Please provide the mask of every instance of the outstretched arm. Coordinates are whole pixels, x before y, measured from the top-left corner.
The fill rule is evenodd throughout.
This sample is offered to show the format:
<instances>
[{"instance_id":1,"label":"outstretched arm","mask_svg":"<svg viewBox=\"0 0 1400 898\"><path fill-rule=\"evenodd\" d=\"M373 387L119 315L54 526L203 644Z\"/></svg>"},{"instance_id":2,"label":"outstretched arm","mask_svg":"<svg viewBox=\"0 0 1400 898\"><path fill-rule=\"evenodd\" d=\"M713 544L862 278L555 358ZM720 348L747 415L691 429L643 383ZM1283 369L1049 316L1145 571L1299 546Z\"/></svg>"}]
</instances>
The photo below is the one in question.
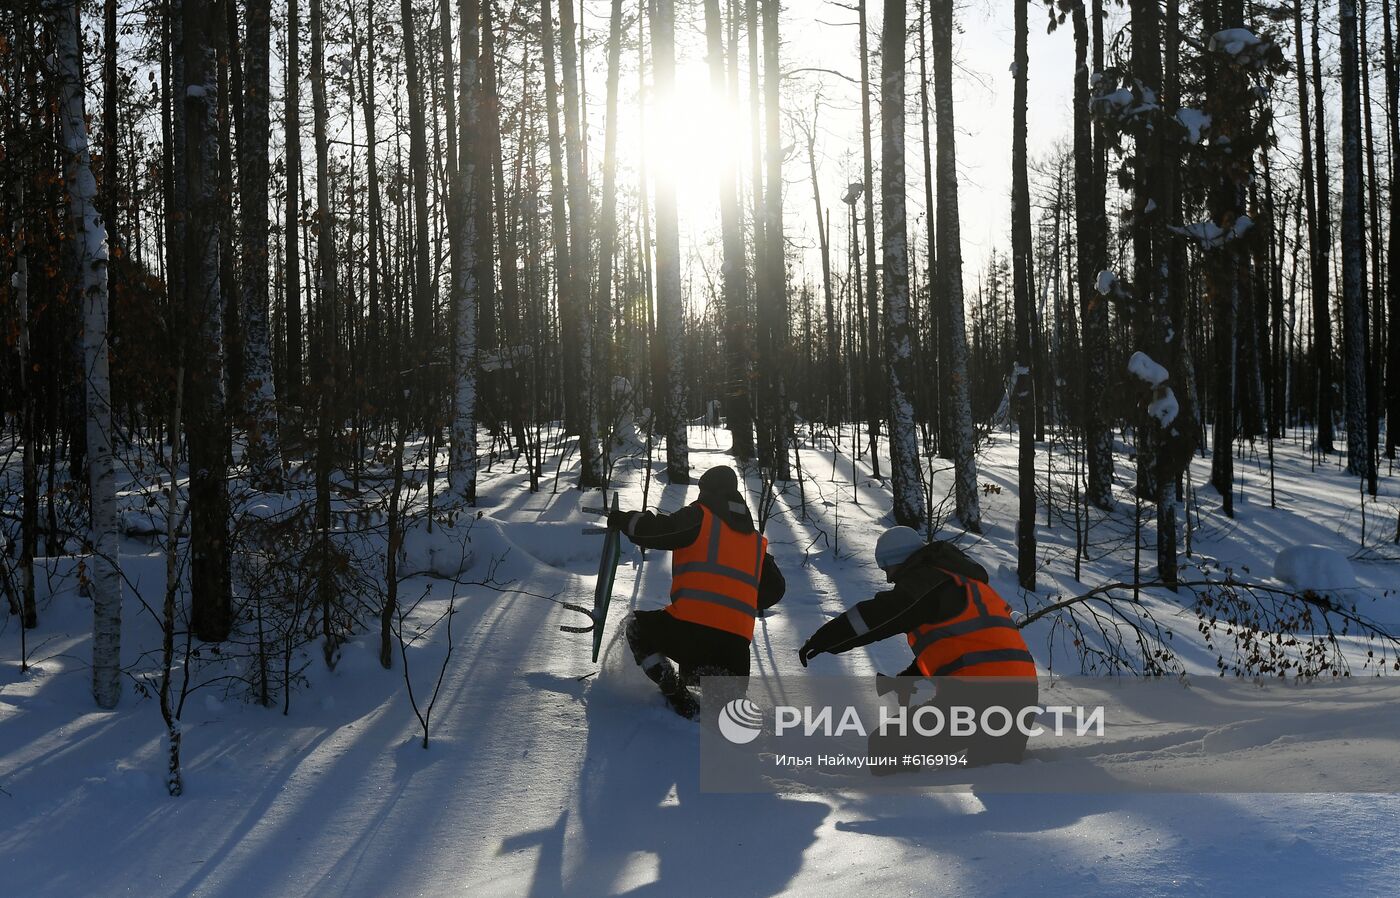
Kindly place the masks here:
<instances>
[{"instance_id":1,"label":"outstretched arm","mask_svg":"<svg viewBox=\"0 0 1400 898\"><path fill-rule=\"evenodd\" d=\"M859 603L844 614L828 622L816 631L799 652L799 659L804 667L811 657L823 653L840 653L912 630L915 626L947 620L961 612L966 600L963 591L944 575L938 575L938 579L932 583L926 580L911 588L898 584L890 590L879 592L871 599Z\"/></svg>"},{"instance_id":2,"label":"outstretched arm","mask_svg":"<svg viewBox=\"0 0 1400 898\"><path fill-rule=\"evenodd\" d=\"M703 514L696 505L688 505L672 514L663 514L646 511L617 511L609 513L607 523L609 528L620 530L635 544L643 548L670 550L682 548L691 544L698 538L703 521Z\"/></svg>"}]
</instances>

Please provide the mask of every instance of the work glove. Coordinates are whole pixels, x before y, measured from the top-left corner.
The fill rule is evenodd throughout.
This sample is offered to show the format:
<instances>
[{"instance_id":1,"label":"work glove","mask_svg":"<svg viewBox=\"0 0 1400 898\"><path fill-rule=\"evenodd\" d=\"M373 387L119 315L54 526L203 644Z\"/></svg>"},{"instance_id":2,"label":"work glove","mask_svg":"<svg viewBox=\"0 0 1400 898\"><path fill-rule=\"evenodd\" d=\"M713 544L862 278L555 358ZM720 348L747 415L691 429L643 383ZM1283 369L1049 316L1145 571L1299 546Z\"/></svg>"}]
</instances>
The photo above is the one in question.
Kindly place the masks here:
<instances>
[{"instance_id":1,"label":"work glove","mask_svg":"<svg viewBox=\"0 0 1400 898\"><path fill-rule=\"evenodd\" d=\"M608 513L607 518L606 525L608 529L613 530L624 531L630 522L634 512L630 511L615 510Z\"/></svg>"}]
</instances>

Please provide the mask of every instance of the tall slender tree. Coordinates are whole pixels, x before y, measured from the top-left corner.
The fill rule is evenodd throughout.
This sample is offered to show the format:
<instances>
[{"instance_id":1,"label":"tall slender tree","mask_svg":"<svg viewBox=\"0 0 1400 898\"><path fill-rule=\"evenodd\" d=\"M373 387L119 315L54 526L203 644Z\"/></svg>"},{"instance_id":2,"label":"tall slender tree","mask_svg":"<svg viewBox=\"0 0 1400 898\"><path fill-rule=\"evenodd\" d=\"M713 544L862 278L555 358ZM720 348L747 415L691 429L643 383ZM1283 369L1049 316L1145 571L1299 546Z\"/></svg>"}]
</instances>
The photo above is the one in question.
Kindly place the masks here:
<instances>
[{"instance_id":1,"label":"tall slender tree","mask_svg":"<svg viewBox=\"0 0 1400 898\"><path fill-rule=\"evenodd\" d=\"M454 256L450 307L453 320L452 357L452 419L449 458L449 486L458 501L468 506L476 503L477 446L476 421L477 397L477 309L479 292L477 248L488 241L478 242L477 190L480 186L476 171L479 161L480 76L478 68L481 39L481 0L459 0L459 26L458 87L462 130L458 141L457 179L452 192L452 214L457 217L460 245Z\"/></svg>"},{"instance_id":2,"label":"tall slender tree","mask_svg":"<svg viewBox=\"0 0 1400 898\"><path fill-rule=\"evenodd\" d=\"M1099 274L1107 268L1107 222L1105 212L1105 188L1097 168L1098 144L1089 114L1090 94L1089 49L1090 37L1085 0L1063 0L1060 7L1069 6L1075 47L1074 100L1072 117L1075 189L1075 222L1078 241L1077 276L1080 296L1084 360L1083 410L1087 464L1087 499L1101 509L1111 508L1113 471L1112 433L1105 416L1109 345L1107 298L1097 290Z\"/></svg>"},{"instance_id":3,"label":"tall slender tree","mask_svg":"<svg viewBox=\"0 0 1400 898\"><path fill-rule=\"evenodd\" d=\"M607 51L607 80L602 194L600 198L598 232L598 259L596 285L594 328L595 349L593 353L594 374L594 406L601 409L610 392L611 384L606 382L611 370L608 350L610 346L617 230L617 149L619 125L618 111L620 82L622 31L622 0L612 0Z\"/></svg>"},{"instance_id":4,"label":"tall slender tree","mask_svg":"<svg viewBox=\"0 0 1400 898\"><path fill-rule=\"evenodd\" d=\"M870 81L869 25L867 14L867 0L858 0L859 49L861 70L861 103L862 125L864 228L866 267L865 273L866 329L864 336L866 350L865 391L865 404L869 435L870 461L873 475L878 479L881 475L878 448L880 417L885 405L882 399L884 379L881 375L879 329L879 286L875 264L876 253L875 235L872 104Z\"/></svg>"},{"instance_id":5,"label":"tall slender tree","mask_svg":"<svg viewBox=\"0 0 1400 898\"><path fill-rule=\"evenodd\" d=\"M283 400L293 403L301 402L303 344L302 338L301 283L300 183L302 166L300 119L300 15L299 0L287 0L286 29L286 69L284 79L284 136L285 196L283 230L284 251L282 328L285 334L284 364L285 372L281 382Z\"/></svg>"},{"instance_id":6,"label":"tall slender tree","mask_svg":"<svg viewBox=\"0 0 1400 898\"><path fill-rule=\"evenodd\" d=\"M748 274L743 220L737 182L738 147L734 146L722 160L719 185L722 241L722 278L726 375L725 411L732 437L732 452L739 461L750 460L754 454L748 380L749 353ZM731 83L726 85L725 55L719 0L705 0L705 13L708 62L712 89L716 95L737 98L737 46L731 45Z\"/></svg>"},{"instance_id":7,"label":"tall slender tree","mask_svg":"<svg viewBox=\"0 0 1400 898\"><path fill-rule=\"evenodd\" d=\"M955 513L967 531L981 532L980 500L977 491L978 473L971 408L963 285L952 71L953 0L931 0L931 29L936 127L937 208L936 213L937 272L936 281L947 327L939 331L939 354L948 360L943 388L947 423L945 429L954 466Z\"/></svg>"},{"instance_id":8,"label":"tall slender tree","mask_svg":"<svg viewBox=\"0 0 1400 898\"><path fill-rule=\"evenodd\" d=\"M268 293L269 92L270 0L247 0L247 34L242 46L244 51L243 78L244 96L238 147L240 208L241 289L240 296L244 338L244 381L241 405L247 409L247 455L252 483L263 489L278 490L281 485L281 458L268 317Z\"/></svg>"},{"instance_id":9,"label":"tall slender tree","mask_svg":"<svg viewBox=\"0 0 1400 898\"><path fill-rule=\"evenodd\" d=\"M905 103L906 9L904 0L884 0L882 37L881 140L883 271L883 293L885 380L889 401L891 470L895 520L901 525L924 529L926 505L921 475L911 391L913 384L913 348L909 317L908 243L906 213L905 143Z\"/></svg>"},{"instance_id":10,"label":"tall slender tree","mask_svg":"<svg viewBox=\"0 0 1400 898\"><path fill-rule=\"evenodd\" d=\"M67 0L45 0L54 40L62 155L74 260L83 317L83 378L86 407L87 468L91 501L89 535L93 621L92 691L98 707L115 708L121 695L120 662L122 581L118 551L114 463L112 449L112 407L109 368L108 289L108 251L106 227L97 204L98 194L87 129L78 3Z\"/></svg>"},{"instance_id":11,"label":"tall slender tree","mask_svg":"<svg viewBox=\"0 0 1400 898\"><path fill-rule=\"evenodd\" d=\"M559 0L561 60L564 96L564 139L567 170L571 273L578 299L577 317L574 321L578 351L578 377L571 379L570 388L577 392L580 463L579 487L584 489L602 487L601 459L597 442L598 423L597 386L594 371L594 320L588 309L591 267L589 259L592 221L581 109L583 105L579 82L578 44L573 0ZM679 282L679 265L677 261L677 286Z\"/></svg>"},{"instance_id":12,"label":"tall slender tree","mask_svg":"<svg viewBox=\"0 0 1400 898\"><path fill-rule=\"evenodd\" d=\"M1319 34L1321 16L1319 0L1314 0L1311 35L1311 67L1314 116L1313 115L1317 224L1313 250L1314 258L1312 267L1314 364L1318 376L1317 397L1316 448L1323 454L1334 450L1333 392L1335 388L1329 282L1332 239L1330 185L1327 162L1326 122Z\"/></svg>"},{"instance_id":13,"label":"tall slender tree","mask_svg":"<svg viewBox=\"0 0 1400 898\"><path fill-rule=\"evenodd\" d=\"M660 168L655 179L656 205L656 276L658 341L666 366L666 384L663 392L667 433L667 476L671 483L687 483L689 479L689 458L687 432L684 336L681 284L679 231L676 203L675 169L669 166ZM649 0L656 103L664 108L675 103L674 0Z\"/></svg>"},{"instance_id":14,"label":"tall slender tree","mask_svg":"<svg viewBox=\"0 0 1400 898\"><path fill-rule=\"evenodd\" d=\"M227 442L226 436L223 327L224 311L220 261L224 208L219 187L219 98L218 60L222 47L223 9L212 15L203 3L186 3L182 5L183 58L185 86L182 95L184 114L183 176L185 185L184 310L188 321L186 357L189 361L189 408L186 437L190 470L189 486L192 624L196 637L210 642L227 639L232 624L228 544L229 509L226 474Z\"/></svg>"},{"instance_id":15,"label":"tall slender tree","mask_svg":"<svg viewBox=\"0 0 1400 898\"><path fill-rule=\"evenodd\" d=\"M1015 46L1013 66L1012 191L1012 241L1016 344L1012 387L1019 438L1018 465L1019 513L1017 531L1017 575L1022 587L1034 591L1036 583L1035 421L1034 380L1032 376L1032 296L1033 286L1031 220L1028 179L1027 133L1028 58L1028 0L1015 0Z\"/></svg>"},{"instance_id":16,"label":"tall slender tree","mask_svg":"<svg viewBox=\"0 0 1400 898\"><path fill-rule=\"evenodd\" d=\"M1363 174L1360 73L1357 43L1359 34L1356 0L1339 0L1340 46L1342 101L1342 167L1341 258L1345 394L1347 437L1347 472L1359 476L1367 475L1370 463L1368 446L1366 396L1368 335L1367 330L1366 269L1362 178Z\"/></svg>"},{"instance_id":17,"label":"tall slender tree","mask_svg":"<svg viewBox=\"0 0 1400 898\"><path fill-rule=\"evenodd\" d=\"M1389 167L1387 260L1385 285L1388 323L1386 369L1383 381L1386 388L1386 458L1396 458L1396 448L1400 441L1400 180L1400 118L1400 60L1397 55L1390 0L1382 0L1383 38L1383 56L1386 88L1387 128L1389 147Z\"/></svg>"}]
</instances>

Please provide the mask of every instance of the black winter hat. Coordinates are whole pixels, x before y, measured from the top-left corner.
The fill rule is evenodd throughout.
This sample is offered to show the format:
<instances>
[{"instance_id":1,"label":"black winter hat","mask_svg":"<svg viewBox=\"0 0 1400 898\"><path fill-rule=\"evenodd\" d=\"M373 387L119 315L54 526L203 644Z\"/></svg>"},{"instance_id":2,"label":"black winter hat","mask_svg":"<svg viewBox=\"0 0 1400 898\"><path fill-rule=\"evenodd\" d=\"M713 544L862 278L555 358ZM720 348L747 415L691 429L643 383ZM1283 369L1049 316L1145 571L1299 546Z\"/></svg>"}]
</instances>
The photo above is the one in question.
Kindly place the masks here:
<instances>
[{"instance_id":1,"label":"black winter hat","mask_svg":"<svg viewBox=\"0 0 1400 898\"><path fill-rule=\"evenodd\" d=\"M702 494L726 495L738 491L737 476L733 469L727 466L721 465L709 469L699 478L699 489Z\"/></svg>"},{"instance_id":2,"label":"black winter hat","mask_svg":"<svg viewBox=\"0 0 1400 898\"><path fill-rule=\"evenodd\" d=\"M737 474L731 467L721 465L708 469L699 479L699 503L708 508L732 528L741 533L747 534L755 530L750 512L739 489Z\"/></svg>"}]
</instances>

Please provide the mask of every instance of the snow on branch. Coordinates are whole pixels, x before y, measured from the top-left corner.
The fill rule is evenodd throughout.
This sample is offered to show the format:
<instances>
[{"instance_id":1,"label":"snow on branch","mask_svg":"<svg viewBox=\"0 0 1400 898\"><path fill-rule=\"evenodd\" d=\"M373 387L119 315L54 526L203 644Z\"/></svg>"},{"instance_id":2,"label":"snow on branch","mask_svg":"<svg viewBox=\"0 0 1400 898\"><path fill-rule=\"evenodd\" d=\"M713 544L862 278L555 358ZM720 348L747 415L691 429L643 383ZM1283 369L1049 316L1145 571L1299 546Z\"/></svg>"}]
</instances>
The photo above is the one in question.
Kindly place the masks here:
<instances>
[{"instance_id":1,"label":"snow on branch","mask_svg":"<svg viewBox=\"0 0 1400 898\"><path fill-rule=\"evenodd\" d=\"M1199 144L1212 125L1212 116L1199 110L1190 108L1183 108L1177 111L1176 119L1186 131L1186 142L1191 145Z\"/></svg>"},{"instance_id":2,"label":"snow on branch","mask_svg":"<svg viewBox=\"0 0 1400 898\"><path fill-rule=\"evenodd\" d=\"M1173 233L1193 239L1202 250L1216 249L1232 241L1240 239L1252 229L1254 223L1248 215L1240 215L1228 229L1208 220L1169 228Z\"/></svg>"},{"instance_id":3,"label":"snow on branch","mask_svg":"<svg viewBox=\"0 0 1400 898\"><path fill-rule=\"evenodd\" d=\"M1148 416L1157 421L1160 427L1167 428L1176 420L1180 410L1179 402L1171 388L1166 384L1170 377L1168 370L1142 351L1137 351L1131 357L1128 364L1128 371L1152 390L1152 398L1146 409Z\"/></svg>"},{"instance_id":4,"label":"snow on branch","mask_svg":"<svg viewBox=\"0 0 1400 898\"><path fill-rule=\"evenodd\" d=\"M1169 378L1169 374L1166 368L1160 365L1144 352L1138 350L1130 358L1128 365L1128 371L1136 377L1154 389L1166 383Z\"/></svg>"},{"instance_id":5,"label":"snow on branch","mask_svg":"<svg viewBox=\"0 0 1400 898\"><path fill-rule=\"evenodd\" d=\"M1147 414L1158 422L1162 428L1167 428L1174 422L1180 410L1179 403L1170 387L1164 386L1157 391L1156 396L1147 408Z\"/></svg>"}]
</instances>

